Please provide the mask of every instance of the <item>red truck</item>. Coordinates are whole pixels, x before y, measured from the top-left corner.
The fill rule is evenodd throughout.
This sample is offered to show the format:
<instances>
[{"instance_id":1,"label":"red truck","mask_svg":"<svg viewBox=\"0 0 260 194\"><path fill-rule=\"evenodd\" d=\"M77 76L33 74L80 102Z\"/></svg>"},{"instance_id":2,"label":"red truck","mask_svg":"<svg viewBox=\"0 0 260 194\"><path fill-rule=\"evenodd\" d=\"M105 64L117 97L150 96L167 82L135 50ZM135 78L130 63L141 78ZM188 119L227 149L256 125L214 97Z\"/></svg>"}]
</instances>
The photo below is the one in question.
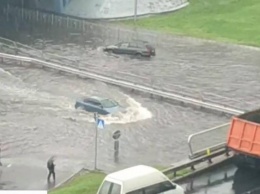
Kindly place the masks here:
<instances>
[{"instance_id":1,"label":"red truck","mask_svg":"<svg viewBox=\"0 0 260 194\"><path fill-rule=\"evenodd\" d=\"M228 135L227 144L228 148L235 152L234 160L235 164L239 167L250 167L260 169L260 109L242 114L233 118L230 127Z\"/></svg>"}]
</instances>

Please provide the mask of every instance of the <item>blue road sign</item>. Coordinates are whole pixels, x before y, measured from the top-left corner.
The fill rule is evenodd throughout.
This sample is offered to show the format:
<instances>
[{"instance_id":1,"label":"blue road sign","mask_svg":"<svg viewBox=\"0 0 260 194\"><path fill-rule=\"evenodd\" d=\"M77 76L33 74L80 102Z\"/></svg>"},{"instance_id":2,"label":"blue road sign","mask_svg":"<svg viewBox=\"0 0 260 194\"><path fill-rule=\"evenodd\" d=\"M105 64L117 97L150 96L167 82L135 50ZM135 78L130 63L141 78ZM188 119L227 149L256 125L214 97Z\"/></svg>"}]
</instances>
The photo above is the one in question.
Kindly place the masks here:
<instances>
[{"instance_id":1,"label":"blue road sign","mask_svg":"<svg viewBox=\"0 0 260 194\"><path fill-rule=\"evenodd\" d=\"M100 119L97 119L97 128L100 129L104 129L105 125L105 124L104 120Z\"/></svg>"}]
</instances>

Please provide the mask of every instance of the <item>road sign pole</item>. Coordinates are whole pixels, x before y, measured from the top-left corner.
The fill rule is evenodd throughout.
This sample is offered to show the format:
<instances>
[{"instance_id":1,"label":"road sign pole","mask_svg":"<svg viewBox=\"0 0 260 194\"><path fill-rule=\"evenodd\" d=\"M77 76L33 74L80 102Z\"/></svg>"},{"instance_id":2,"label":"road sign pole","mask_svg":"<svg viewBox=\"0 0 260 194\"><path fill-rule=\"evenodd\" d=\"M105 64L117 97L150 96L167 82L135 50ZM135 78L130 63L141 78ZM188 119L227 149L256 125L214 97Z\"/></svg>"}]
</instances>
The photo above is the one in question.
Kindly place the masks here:
<instances>
[{"instance_id":1,"label":"road sign pole","mask_svg":"<svg viewBox=\"0 0 260 194\"><path fill-rule=\"evenodd\" d=\"M137 17L137 9L138 5L137 7L138 3L138 0L135 0L134 11L134 20L136 23Z\"/></svg>"},{"instance_id":2,"label":"road sign pole","mask_svg":"<svg viewBox=\"0 0 260 194\"><path fill-rule=\"evenodd\" d=\"M0 166L2 166L2 163L1 163L1 152L2 151L0 146ZM1 145L0 145L1 146Z\"/></svg>"},{"instance_id":3,"label":"road sign pole","mask_svg":"<svg viewBox=\"0 0 260 194\"><path fill-rule=\"evenodd\" d=\"M119 140L115 140L114 143L114 161L117 162L118 162L119 156L118 158L119 154Z\"/></svg>"},{"instance_id":4,"label":"road sign pole","mask_svg":"<svg viewBox=\"0 0 260 194\"><path fill-rule=\"evenodd\" d=\"M98 113L94 113L95 125L95 131L96 129L95 134L95 158L94 165L94 169L97 170L97 155L98 149L97 148L98 134L98 127L97 123L98 119Z\"/></svg>"},{"instance_id":5,"label":"road sign pole","mask_svg":"<svg viewBox=\"0 0 260 194\"><path fill-rule=\"evenodd\" d=\"M121 135L121 131L118 130L113 133L112 137L114 140L114 161L117 162L118 162L119 156L118 158L119 154L119 139Z\"/></svg>"}]
</instances>

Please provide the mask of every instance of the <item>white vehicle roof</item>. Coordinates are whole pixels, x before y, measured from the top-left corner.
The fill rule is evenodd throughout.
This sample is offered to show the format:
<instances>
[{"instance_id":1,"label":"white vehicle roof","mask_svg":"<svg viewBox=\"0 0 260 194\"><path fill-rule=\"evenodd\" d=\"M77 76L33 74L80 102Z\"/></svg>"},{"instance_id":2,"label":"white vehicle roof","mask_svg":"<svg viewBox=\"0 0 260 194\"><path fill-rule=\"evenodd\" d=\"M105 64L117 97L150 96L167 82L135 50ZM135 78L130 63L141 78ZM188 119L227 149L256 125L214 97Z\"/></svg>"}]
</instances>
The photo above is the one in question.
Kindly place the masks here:
<instances>
[{"instance_id":1,"label":"white vehicle roof","mask_svg":"<svg viewBox=\"0 0 260 194\"><path fill-rule=\"evenodd\" d=\"M114 180L123 184L123 187L125 192L129 192L134 190L155 184L166 181L170 181L169 180L163 173L156 169L148 166L143 165L139 165L137 166L131 167L126 169L109 174L105 179L109 181L113 181Z\"/></svg>"}]
</instances>

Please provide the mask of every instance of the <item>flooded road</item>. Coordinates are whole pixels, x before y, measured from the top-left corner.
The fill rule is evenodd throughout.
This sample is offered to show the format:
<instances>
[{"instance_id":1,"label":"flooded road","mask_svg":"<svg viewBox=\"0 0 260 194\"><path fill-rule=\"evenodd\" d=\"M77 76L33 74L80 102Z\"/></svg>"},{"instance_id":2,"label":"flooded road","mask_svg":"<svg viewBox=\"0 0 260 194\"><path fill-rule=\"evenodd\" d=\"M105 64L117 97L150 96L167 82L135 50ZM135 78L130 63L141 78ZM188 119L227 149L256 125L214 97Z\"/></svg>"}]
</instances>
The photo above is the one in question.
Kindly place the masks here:
<instances>
[{"instance_id":1,"label":"flooded road","mask_svg":"<svg viewBox=\"0 0 260 194\"><path fill-rule=\"evenodd\" d=\"M95 95L113 98L126 108L126 112L117 115L104 118L106 127L98 132L98 168L110 171L128 166L139 164L158 165L168 165L186 158L188 154L187 138L189 134L229 121L229 118L222 117L167 103L132 94L118 88L98 82L67 75L59 74L49 70L25 67L12 63L0 64L0 140L4 150L3 155L4 159L19 161L30 158L30 165L44 165L44 161L51 155L57 156L58 167L75 171L75 167L82 166L93 168L94 159L95 129L92 114L74 110L75 100L82 97ZM21 29L16 33L13 28L0 29L2 35L54 54L60 55L79 60L76 66L88 68L99 73L169 90L176 90L195 97L205 97L207 91L207 97L222 103L226 103L242 108L255 106L259 96L258 73L256 64L259 57L248 52L241 53L212 45L208 47L198 44L188 46L183 43L179 43L172 48L158 48L156 58L139 60L128 57L110 56L102 53L102 46L110 41L94 38L83 38L74 34L65 37L62 33L47 32L42 29ZM119 162L114 162L114 144L111 133L116 130L121 130ZM205 145L211 143L211 135L198 143ZM230 59L234 54L241 63L237 63ZM244 58L250 58L246 68ZM251 103L245 103L240 101L250 101ZM232 72L236 70L236 75Z\"/></svg>"},{"instance_id":2,"label":"flooded road","mask_svg":"<svg viewBox=\"0 0 260 194\"><path fill-rule=\"evenodd\" d=\"M73 160L74 162L83 164L90 168L93 168L95 133L95 127L93 121L93 115L78 111L74 109L75 99L82 97L95 95L108 97L114 99L127 109L125 112L114 117L105 117L106 129L99 131L98 144L98 167L102 169L111 170L121 167L143 163L154 165L158 164L167 165L187 157L188 154L187 137L191 133L220 124L228 120L227 118L205 113L188 108L183 107L150 99L145 97L129 94L117 88L109 86L103 83L82 79L72 76L59 74L51 71L29 67L24 67L11 63L4 65L0 65L0 114L1 112L0 123L1 141L6 150L3 154L6 157L19 157L17 156L39 157L36 155L55 155L61 159ZM112 132L116 130L122 130L122 135L120 142L120 158L119 163L114 163L114 156Z\"/></svg>"},{"instance_id":3,"label":"flooded road","mask_svg":"<svg viewBox=\"0 0 260 194\"><path fill-rule=\"evenodd\" d=\"M60 31L50 31L46 32L46 29L39 29L25 28L24 33L14 34L7 33L3 34L8 37L32 46L50 53L78 60L76 67L86 68L104 75L122 79L137 83L140 83L164 90L170 91L222 104L244 110L250 110L256 108L255 105L259 103L260 92L260 85L258 84L260 80L259 71L260 55L258 50L253 50L240 47L226 46L219 44L207 43L200 41L196 41L180 39L175 38L171 45L169 42L166 47L156 47L156 56L150 59L137 60L130 57L104 54L101 47L116 42L104 38L95 36L95 32L89 35L79 36L81 34L71 33L69 38L63 36L64 32ZM28 30L32 32L31 36L25 33Z\"/></svg>"},{"instance_id":4,"label":"flooded road","mask_svg":"<svg viewBox=\"0 0 260 194\"><path fill-rule=\"evenodd\" d=\"M254 194L258 194L260 191L260 173L254 170L248 169L238 169L232 165L228 165L220 168L216 170L211 171L200 176L196 178L193 183L193 190L188 192L190 194L250 194L248 193ZM190 188L190 183L183 184L184 188ZM224 179L226 172L227 180Z\"/></svg>"},{"instance_id":5,"label":"flooded road","mask_svg":"<svg viewBox=\"0 0 260 194\"><path fill-rule=\"evenodd\" d=\"M74 106L76 98L95 95L113 98L126 108L126 112L114 117L105 118L106 129L98 133L98 167L109 171L118 168L143 163L151 165L168 165L187 157L188 153L187 138L189 134L227 122L229 118L223 117L194 110L190 108L178 106L141 96L137 96L114 87L102 83L56 73L49 70L38 69L31 67L24 67L11 63L6 65L0 64L0 108L1 112L0 123L1 141L6 149L4 157L20 156L36 157L40 154L47 156L56 155L63 160L72 160L77 164L81 163L88 167L93 168L95 133L95 127L93 121L93 115L83 112L75 111ZM165 56L164 60L160 61L162 56L156 57L150 61L133 59L124 56L122 57L108 56L99 50L103 40L93 38L85 39L77 35L63 36L62 32L43 31L43 29L22 29L18 32L10 27L1 31L2 35L49 52L55 53L75 59L81 59L78 65L110 75L116 76L120 75L127 79L134 79L138 82L147 83L152 74L151 69L157 69L154 65L148 67L148 62L152 64L159 60L162 65L157 71L167 71L162 64L166 61L172 61ZM114 163L114 147L111 133L116 130L122 130L120 141L120 159L118 163ZM148 72L145 78L131 70L140 69L140 73L145 66ZM211 138L204 140L205 145L211 143ZM155 72L154 77L159 75Z\"/></svg>"}]
</instances>

